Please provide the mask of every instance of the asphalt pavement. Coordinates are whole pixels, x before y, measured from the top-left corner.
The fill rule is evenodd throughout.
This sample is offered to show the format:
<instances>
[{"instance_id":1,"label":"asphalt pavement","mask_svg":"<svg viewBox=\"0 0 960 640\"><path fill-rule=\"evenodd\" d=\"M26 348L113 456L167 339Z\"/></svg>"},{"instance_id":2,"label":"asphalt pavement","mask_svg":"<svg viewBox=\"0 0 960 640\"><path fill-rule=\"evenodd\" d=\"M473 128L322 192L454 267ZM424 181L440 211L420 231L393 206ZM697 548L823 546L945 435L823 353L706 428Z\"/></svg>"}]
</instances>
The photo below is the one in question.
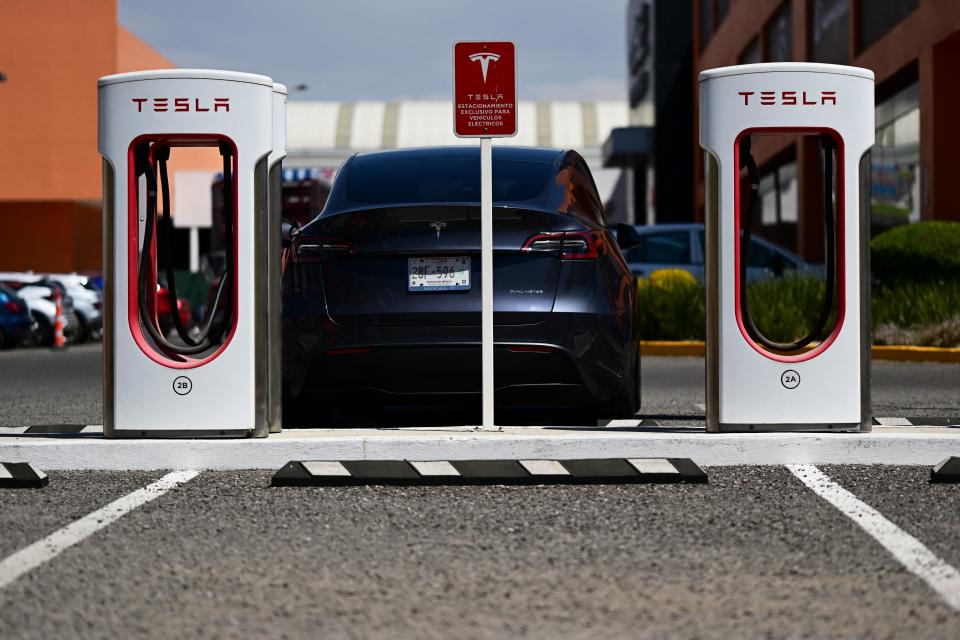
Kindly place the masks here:
<instances>
[{"instance_id":1,"label":"asphalt pavement","mask_svg":"<svg viewBox=\"0 0 960 640\"><path fill-rule=\"evenodd\" d=\"M707 485L659 485L271 488L269 471L206 471L113 520L89 515L165 476L165 472L54 472L46 489L0 491L0 636L5 639L62 637L333 638L784 638L958 638L960 628L960 485L930 485L928 467L843 465L820 469L891 524L939 563L940 587L896 558L896 545L867 532L862 518L846 516L782 466L712 466ZM90 344L55 353L43 350L0 352L0 425L95 424L101 420L100 347ZM876 362L873 377L875 414L892 416L958 416L957 365ZM696 358L645 358L643 365L644 416L693 425L703 420L703 361ZM399 408L377 419L412 423L436 420L437 412ZM36 564L10 580L12 561L30 550ZM62 541L87 528L71 547Z\"/></svg>"},{"instance_id":2,"label":"asphalt pavement","mask_svg":"<svg viewBox=\"0 0 960 640\"><path fill-rule=\"evenodd\" d=\"M0 351L0 426L59 424L100 424L102 420L102 348L97 344L73 346L60 353L42 349ZM874 416L909 416L960 417L960 364L877 361L873 363L872 384ZM702 426L704 418L704 365L702 357L644 357L642 364L642 404L640 416L658 419L664 422ZM366 415L355 413L334 416L337 426L415 425L444 423L476 424L479 411L472 409L390 407L386 414ZM498 422L502 424L584 424L582 416L570 411L551 411L549 407L534 407L498 412Z\"/></svg>"},{"instance_id":3,"label":"asphalt pavement","mask_svg":"<svg viewBox=\"0 0 960 640\"><path fill-rule=\"evenodd\" d=\"M369 638L888 638L960 638L960 614L857 525L802 484L783 467L712 467L708 485L633 485L627 486L270 488L267 472L207 472L133 511L0 590L0 628L5 639L66 637ZM928 485L926 467L824 467L826 471L947 561L960 562L960 485ZM163 474L59 472L43 490L0 490L0 558Z\"/></svg>"}]
</instances>

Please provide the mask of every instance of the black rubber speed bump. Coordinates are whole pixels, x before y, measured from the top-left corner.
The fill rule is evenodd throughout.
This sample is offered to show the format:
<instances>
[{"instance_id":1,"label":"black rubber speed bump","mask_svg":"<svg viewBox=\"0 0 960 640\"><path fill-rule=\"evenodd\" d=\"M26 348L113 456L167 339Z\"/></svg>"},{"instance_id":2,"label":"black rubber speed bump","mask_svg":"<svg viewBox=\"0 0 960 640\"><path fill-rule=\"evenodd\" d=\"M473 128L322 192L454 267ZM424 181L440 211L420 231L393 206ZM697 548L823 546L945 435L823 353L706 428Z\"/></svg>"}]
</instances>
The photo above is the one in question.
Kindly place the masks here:
<instances>
[{"instance_id":1,"label":"black rubber speed bump","mask_svg":"<svg viewBox=\"0 0 960 640\"><path fill-rule=\"evenodd\" d=\"M494 484L527 485L562 484L689 483L704 483L708 481L706 473L691 460L671 458L607 458L602 459L550 460L461 460L401 461L397 460L363 461L291 461L273 475L271 485L277 486L437 485L471 485Z\"/></svg>"},{"instance_id":2,"label":"black rubber speed bump","mask_svg":"<svg viewBox=\"0 0 960 640\"><path fill-rule=\"evenodd\" d=\"M43 472L34 468L31 463L0 463L0 488L40 488L48 485L49 479L47 475Z\"/></svg>"},{"instance_id":3,"label":"black rubber speed bump","mask_svg":"<svg viewBox=\"0 0 960 640\"><path fill-rule=\"evenodd\" d=\"M942 461L931 469L931 474L930 483L960 483L960 457L955 456L951 456Z\"/></svg>"}]
</instances>

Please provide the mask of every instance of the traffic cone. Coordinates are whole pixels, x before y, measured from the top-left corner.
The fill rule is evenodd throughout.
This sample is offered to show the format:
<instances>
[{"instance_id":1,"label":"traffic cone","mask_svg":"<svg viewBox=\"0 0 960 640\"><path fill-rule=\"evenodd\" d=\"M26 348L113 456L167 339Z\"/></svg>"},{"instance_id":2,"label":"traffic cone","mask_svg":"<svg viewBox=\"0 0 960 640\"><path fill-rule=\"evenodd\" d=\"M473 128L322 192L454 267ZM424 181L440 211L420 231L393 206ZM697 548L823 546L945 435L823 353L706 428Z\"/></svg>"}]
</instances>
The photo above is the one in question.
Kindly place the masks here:
<instances>
[{"instance_id":1,"label":"traffic cone","mask_svg":"<svg viewBox=\"0 0 960 640\"><path fill-rule=\"evenodd\" d=\"M56 308L56 314L54 324L54 331L53 344L51 349L56 350L66 349L66 343L64 335L64 319L62 309L62 297L59 289L56 289L54 296Z\"/></svg>"}]
</instances>

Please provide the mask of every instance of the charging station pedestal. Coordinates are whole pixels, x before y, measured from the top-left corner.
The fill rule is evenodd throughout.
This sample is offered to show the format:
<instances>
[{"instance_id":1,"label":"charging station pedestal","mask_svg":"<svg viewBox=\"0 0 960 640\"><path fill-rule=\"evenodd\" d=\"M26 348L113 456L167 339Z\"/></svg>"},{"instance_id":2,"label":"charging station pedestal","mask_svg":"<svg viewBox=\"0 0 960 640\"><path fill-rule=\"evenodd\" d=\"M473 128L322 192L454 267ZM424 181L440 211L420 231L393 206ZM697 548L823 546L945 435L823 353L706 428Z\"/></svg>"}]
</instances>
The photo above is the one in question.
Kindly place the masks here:
<instances>
[{"instance_id":1,"label":"charging station pedestal","mask_svg":"<svg viewBox=\"0 0 960 640\"><path fill-rule=\"evenodd\" d=\"M272 90L272 130L273 148L268 159L268 179L269 183L268 214L266 218L266 228L263 232L268 242L267 251L267 267L265 271L269 284L257 287L258 293L265 292L266 296L259 313L265 316L267 339L267 383L269 388L267 410L267 420L270 433L280 432L282 428L282 324L280 315L281 303L281 250L282 200L282 162L286 155L286 113L288 92L285 85L274 82Z\"/></svg>"},{"instance_id":2,"label":"charging station pedestal","mask_svg":"<svg viewBox=\"0 0 960 640\"><path fill-rule=\"evenodd\" d=\"M707 302L706 414L708 431L814 430L819 431L869 431L871 427L870 387L869 208L870 150L874 142L874 74L868 70L846 66L800 63L770 63L712 69L700 73L700 143L705 152L705 190ZM754 323L746 284L760 277L753 268L751 234L761 226L760 170L752 154L775 157L780 149L772 136L787 136L806 141L805 149L820 149L822 198L809 200L797 217L824 221L824 299L812 331L803 337L771 339Z\"/></svg>"},{"instance_id":3,"label":"charging station pedestal","mask_svg":"<svg viewBox=\"0 0 960 640\"><path fill-rule=\"evenodd\" d=\"M268 225L268 157L274 150L274 85L269 77L236 72L201 70L160 70L113 75L99 79L99 149L103 158L105 311L104 354L104 436L109 437L154 437L166 435L266 436L270 430L269 408L279 404L268 374L268 325L279 312L268 305L275 285L268 268L275 243L279 253L279 225ZM219 190L212 185L215 206L219 197L222 215L214 217L213 234L222 233L224 253L211 296L212 306L199 332L181 317L170 259L170 190L166 161L182 147L208 147L220 153L224 173Z\"/></svg>"}]
</instances>

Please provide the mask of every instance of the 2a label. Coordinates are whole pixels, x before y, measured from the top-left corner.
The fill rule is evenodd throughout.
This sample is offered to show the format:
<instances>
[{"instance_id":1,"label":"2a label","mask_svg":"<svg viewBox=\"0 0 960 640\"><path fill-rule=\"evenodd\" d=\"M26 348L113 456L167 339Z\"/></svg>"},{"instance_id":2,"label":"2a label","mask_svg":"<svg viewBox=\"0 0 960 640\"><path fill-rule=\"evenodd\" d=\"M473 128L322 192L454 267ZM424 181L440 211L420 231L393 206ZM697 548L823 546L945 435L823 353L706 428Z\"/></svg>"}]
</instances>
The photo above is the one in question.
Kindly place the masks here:
<instances>
[{"instance_id":1,"label":"2a label","mask_svg":"<svg viewBox=\"0 0 960 640\"><path fill-rule=\"evenodd\" d=\"M797 371L791 370L786 370L781 377L781 382L784 387L788 389L794 389L800 385L800 377Z\"/></svg>"}]
</instances>

